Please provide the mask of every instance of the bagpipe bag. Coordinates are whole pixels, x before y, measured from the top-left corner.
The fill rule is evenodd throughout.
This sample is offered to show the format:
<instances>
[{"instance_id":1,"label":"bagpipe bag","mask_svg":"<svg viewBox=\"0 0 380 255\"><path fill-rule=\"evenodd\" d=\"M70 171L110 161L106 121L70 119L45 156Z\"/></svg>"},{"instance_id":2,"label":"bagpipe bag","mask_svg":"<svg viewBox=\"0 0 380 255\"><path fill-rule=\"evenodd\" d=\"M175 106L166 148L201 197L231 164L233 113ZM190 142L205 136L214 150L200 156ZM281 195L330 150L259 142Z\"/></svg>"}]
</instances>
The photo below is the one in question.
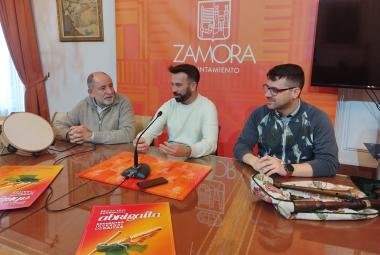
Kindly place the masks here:
<instances>
[{"instance_id":1,"label":"bagpipe bag","mask_svg":"<svg viewBox=\"0 0 380 255\"><path fill-rule=\"evenodd\" d=\"M251 190L257 197L266 202L272 204L277 211L284 217L288 219L321 220L361 220L370 219L378 216L378 210L372 208L352 209L345 207L349 202L337 197L327 196L319 194L290 189L279 188L275 186L273 178L260 174L254 174L251 179ZM299 186L303 187L320 189L349 191L354 200L360 201L366 198L365 194L357 188L343 185L334 184L327 182L306 180L304 181L299 181L283 182L282 184ZM308 204L334 203L339 206L341 203L343 207L332 210L328 209L311 209L306 211L304 210L301 211L297 210L297 202L307 201Z\"/></svg>"}]
</instances>

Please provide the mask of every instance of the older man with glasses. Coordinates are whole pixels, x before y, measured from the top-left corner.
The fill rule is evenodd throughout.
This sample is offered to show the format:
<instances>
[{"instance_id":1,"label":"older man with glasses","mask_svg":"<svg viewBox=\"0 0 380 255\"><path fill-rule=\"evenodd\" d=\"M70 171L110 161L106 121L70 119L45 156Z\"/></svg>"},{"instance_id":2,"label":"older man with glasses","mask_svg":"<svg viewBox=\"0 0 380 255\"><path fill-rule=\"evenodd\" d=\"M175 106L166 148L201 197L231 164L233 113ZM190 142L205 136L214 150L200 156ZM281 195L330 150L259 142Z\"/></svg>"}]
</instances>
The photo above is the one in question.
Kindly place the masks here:
<instances>
[{"instance_id":1,"label":"older man with glasses","mask_svg":"<svg viewBox=\"0 0 380 255\"><path fill-rule=\"evenodd\" d=\"M304 72L300 66L293 64L284 64L273 67L267 74L267 81L263 86L267 104L258 108L251 113L234 147L234 154L237 159L249 165L257 171L269 176L275 174L288 177L293 176L334 176L339 163L338 158L338 149L333 126L327 114L315 107L300 100L300 96L304 83ZM252 148L258 144L258 157L252 153Z\"/></svg>"}]
</instances>

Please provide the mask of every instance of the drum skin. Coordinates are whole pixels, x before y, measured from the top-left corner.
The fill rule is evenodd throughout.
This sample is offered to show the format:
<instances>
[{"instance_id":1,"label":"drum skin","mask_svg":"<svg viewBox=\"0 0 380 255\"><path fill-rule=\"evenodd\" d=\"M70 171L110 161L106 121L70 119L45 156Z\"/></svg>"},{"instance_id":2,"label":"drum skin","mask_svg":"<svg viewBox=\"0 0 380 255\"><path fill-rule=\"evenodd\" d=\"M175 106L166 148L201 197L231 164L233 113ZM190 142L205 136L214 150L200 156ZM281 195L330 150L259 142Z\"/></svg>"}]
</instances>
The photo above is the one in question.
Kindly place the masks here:
<instances>
[{"instance_id":1,"label":"drum skin","mask_svg":"<svg viewBox=\"0 0 380 255\"><path fill-rule=\"evenodd\" d=\"M31 156L48 148L54 142L54 133L50 123L41 117L35 114L26 112L21 112L19 113L14 113L8 116L4 121L0 138L4 148L6 148L8 152L12 153L14 152L20 155Z\"/></svg>"}]
</instances>

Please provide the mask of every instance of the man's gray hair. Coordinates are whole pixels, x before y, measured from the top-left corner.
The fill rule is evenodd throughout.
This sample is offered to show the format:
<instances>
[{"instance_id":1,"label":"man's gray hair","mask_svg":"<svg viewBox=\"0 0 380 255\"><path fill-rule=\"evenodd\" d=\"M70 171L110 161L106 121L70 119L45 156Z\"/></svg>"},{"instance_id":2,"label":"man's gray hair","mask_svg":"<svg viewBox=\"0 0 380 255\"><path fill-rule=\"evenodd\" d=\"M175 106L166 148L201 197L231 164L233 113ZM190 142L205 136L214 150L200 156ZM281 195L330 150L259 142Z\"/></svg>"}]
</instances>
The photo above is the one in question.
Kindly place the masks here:
<instances>
[{"instance_id":1,"label":"man's gray hair","mask_svg":"<svg viewBox=\"0 0 380 255\"><path fill-rule=\"evenodd\" d=\"M97 74L101 73L109 77L110 77L109 75L104 72L94 72L92 73L88 76L87 81L88 88L92 89L93 88L95 84L94 83L94 78L95 74Z\"/></svg>"}]
</instances>

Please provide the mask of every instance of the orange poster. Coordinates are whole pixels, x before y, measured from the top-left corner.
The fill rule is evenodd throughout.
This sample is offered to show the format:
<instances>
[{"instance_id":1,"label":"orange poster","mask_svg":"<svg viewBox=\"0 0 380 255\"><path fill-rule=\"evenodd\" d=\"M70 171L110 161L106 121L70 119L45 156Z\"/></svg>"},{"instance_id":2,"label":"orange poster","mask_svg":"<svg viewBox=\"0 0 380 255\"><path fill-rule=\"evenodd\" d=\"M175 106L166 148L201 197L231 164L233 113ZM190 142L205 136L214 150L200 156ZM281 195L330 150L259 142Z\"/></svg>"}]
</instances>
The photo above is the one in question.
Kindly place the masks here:
<instances>
[{"instance_id":1,"label":"orange poster","mask_svg":"<svg viewBox=\"0 0 380 255\"><path fill-rule=\"evenodd\" d=\"M76 254L79 255L114 254L112 255L135 254L147 255L150 254L164 254L168 255L175 254L175 251L169 203L164 203L142 204L125 205L97 206L93 207L89 220Z\"/></svg>"},{"instance_id":2,"label":"orange poster","mask_svg":"<svg viewBox=\"0 0 380 255\"><path fill-rule=\"evenodd\" d=\"M211 167L203 165L179 161L169 160L144 154L139 154L139 162L148 164L151 169L150 175L148 176L147 180L153 179L159 177L163 177L167 179L168 183L153 187L141 190L142 191L149 193L171 198L179 200L183 200L203 179L211 171ZM95 180L101 182L117 185L122 182L125 178L120 174L129 167L133 165L133 153L129 152L123 152L80 173L79 176L85 178ZM136 184L143 180L132 178L123 183L122 186L123 187L135 190L139 190L141 189Z\"/></svg>"},{"instance_id":3,"label":"orange poster","mask_svg":"<svg viewBox=\"0 0 380 255\"><path fill-rule=\"evenodd\" d=\"M117 73L118 91L131 99L136 114L153 115L161 105L172 97L171 84L171 75L167 69L170 65L187 63L196 65L201 73L198 89L199 93L213 101L217 107L220 130L218 145L218 154L224 156L232 156L232 150L238 136L251 111L265 102L262 85L266 80L266 73L273 66L286 63L294 63L302 66L305 72L305 86L301 95L302 99L321 108L334 120L337 100L336 90L310 86L310 72L312 61L318 0L189 0L183 1L161 0L115 0L116 14L117 60Z\"/></svg>"},{"instance_id":4,"label":"orange poster","mask_svg":"<svg viewBox=\"0 0 380 255\"><path fill-rule=\"evenodd\" d=\"M44 165L28 166L14 166L6 165L0 167L0 210L14 209L18 208L29 207L51 183L61 170L62 166L58 165L42 166Z\"/></svg>"}]
</instances>

